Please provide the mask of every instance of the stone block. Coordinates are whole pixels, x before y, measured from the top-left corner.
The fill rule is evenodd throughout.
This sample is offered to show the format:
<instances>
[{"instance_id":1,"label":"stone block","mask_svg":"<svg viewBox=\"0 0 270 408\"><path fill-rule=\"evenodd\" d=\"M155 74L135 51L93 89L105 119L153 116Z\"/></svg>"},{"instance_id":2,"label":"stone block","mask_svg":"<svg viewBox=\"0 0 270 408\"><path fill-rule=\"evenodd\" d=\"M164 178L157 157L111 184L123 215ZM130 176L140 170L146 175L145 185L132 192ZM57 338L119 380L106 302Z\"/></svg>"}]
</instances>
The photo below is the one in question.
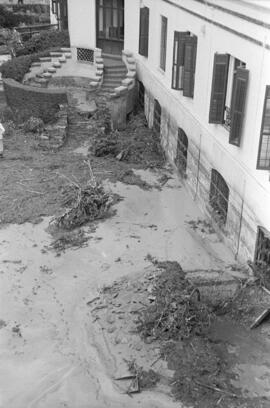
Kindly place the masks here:
<instances>
[{"instance_id":1,"label":"stone block","mask_svg":"<svg viewBox=\"0 0 270 408\"><path fill-rule=\"evenodd\" d=\"M41 57L40 56L39 61L44 62L50 62L51 61L51 57Z\"/></svg>"}]
</instances>

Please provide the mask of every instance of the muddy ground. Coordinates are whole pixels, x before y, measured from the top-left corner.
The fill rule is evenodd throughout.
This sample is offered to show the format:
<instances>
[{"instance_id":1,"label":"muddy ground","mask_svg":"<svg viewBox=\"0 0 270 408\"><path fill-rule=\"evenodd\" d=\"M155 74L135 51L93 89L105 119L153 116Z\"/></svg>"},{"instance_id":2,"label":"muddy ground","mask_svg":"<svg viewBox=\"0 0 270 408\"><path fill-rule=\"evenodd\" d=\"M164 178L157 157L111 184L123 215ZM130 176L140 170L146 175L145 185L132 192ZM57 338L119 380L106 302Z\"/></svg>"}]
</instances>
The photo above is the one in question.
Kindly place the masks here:
<instances>
[{"instance_id":1,"label":"muddy ground","mask_svg":"<svg viewBox=\"0 0 270 408\"><path fill-rule=\"evenodd\" d=\"M100 120L95 127L95 119L88 121L93 124L87 135L76 132L68 135L67 140L63 147L57 150L51 149L41 149L39 145L39 139L35 133L24 133L22 126L13 127L7 124L8 130L4 140L4 160L0 160L0 170L1 174L0 185L1 195L0 199L1 219L1 224L31 222L36 223L41 221L43 217L61 214L65 208L64 202L66 189L73 182L83 185L89 181L89 168L87 163L89 159L95 176L98 181L106 179L112 181L119 180L127 184L139 186L146 189L151 189L150 185L133 172L132 169L141 169L151 166L163 165L164 158L158 147L158 141L147 127L144 116L140 115L129 122L129 129L119 134L118 151L115 147L106 156L98 157L88 152L92 145L97 144L96 139L100 141L101 137L108 139L108 135L100 134ZM126 149L128 133L133 141L133 150L124 160L120 161L114 158L118 153Z\"/></svg>"},{"instance_id":2,"label":"muddy ground","mask_svg":"<svg viewBox=\"0 0 270 408\"><path fill-rule=\"evenodd\" d=\"M40 149L35 134L26 134L19 128L10 131L5 139L5 157L0 163L1 179L0 281L1 298L0 331L2 345L0 375L0 407L17 408L25 407L40 408L132 407L267 408L270 403L270 329L267 321L257 329L249 330L250 324L269 305L269 295L256 285L247 283L248 274L246 269L236 264L230 252L201 213L171 168L166 165L153 135L145 126L142 116L132 119L126 132L114 135L116 141L108 155L95 156L96 136L76 133L68 136L65 145L57 151ZM145 327L145 316L157 303L155 288L162 274L170 289L170 300L175 287L178 301L180 291L175 281L171 284L173 273L171 265L181 265L184 281L200 290L201 298L197 306L205 308L201 330L182 331L173 329L174 335L156 330L163 325ZM58 240L50 235L50 220L65 211L64 198L71 181L84 185L89 179L89 168L85 160L90 160L96 178L103 182L105 190L118 197L109 216L98 222L68 232ZM127 151L127 139L130 135L137 149L133 152ZM187 327L194 321L193 315L185 315ZM165 317L161 309L160 321ZM122 160L116 158L121 152Z\"/></svg>"}]
</instances>

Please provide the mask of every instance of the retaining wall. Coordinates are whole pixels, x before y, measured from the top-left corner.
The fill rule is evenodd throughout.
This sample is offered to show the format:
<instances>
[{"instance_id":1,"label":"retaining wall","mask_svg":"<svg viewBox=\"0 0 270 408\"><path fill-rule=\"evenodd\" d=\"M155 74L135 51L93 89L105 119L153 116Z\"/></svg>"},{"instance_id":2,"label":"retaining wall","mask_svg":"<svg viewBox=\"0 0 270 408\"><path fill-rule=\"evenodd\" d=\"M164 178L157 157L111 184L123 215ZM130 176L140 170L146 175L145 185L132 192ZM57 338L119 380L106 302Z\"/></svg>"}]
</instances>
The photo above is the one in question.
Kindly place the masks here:
<instances>
[{"instance_id":1,"label":"retaining wall","mask_svg":"<svg viewBox=\"0 0 270 408\"><path fill-rule=\"evenodd\" d=\"M67 98L66 91L57 89L44 89L23 85L12 79L4 79L3 82L6 99L8 105L12 110L19 121L24 120L32 116L41 118L45 123L52 121L59 109L59 105L67 104Z\"/></svg>"}]
</instances>

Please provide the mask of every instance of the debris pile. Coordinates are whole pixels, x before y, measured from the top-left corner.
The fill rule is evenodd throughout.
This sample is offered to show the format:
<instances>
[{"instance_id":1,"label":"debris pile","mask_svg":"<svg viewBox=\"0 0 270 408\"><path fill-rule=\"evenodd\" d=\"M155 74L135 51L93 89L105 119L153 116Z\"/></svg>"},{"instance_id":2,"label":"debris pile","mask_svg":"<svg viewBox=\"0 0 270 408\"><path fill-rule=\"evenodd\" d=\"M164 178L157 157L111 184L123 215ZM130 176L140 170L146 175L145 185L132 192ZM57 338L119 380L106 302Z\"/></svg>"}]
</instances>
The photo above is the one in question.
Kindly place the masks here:
<instances>
[{"instance_id":1,"label":"debris pile","mask_svg":"<svg viewBox=\"0 0 270 408\"><path fill-rule=\"evenodd\" d=\"M86 185L81 185L71 180L69 185L65 192L65 204L68 208L63 214L53 220L53 225L60 229L71 230L77 227L79 227L87 223L104 217L108 211L113 202L112 196L108 193L106 193L102 185L95 180L89 161L88 163L90 174L90 179Z\"/></svg>"},{"instance_id":2,"label":"debris pile","mask_svg":"<svg viewBox=\"0 0 270 408\"><path fill-rule=\"evenodd\" d=\"M160 376L153 370L151 369L147 371L143 369L143 367L138 366L134 358L132 361L126 361L128 368L129 372L130 370L131 375L126 375L122 377L115 378L116 381L124 381L129 380L131 381L126 391L127 394L130 395L135 393L139 393L143 390L150 389L154 388L160 380Z\"/></svg>"},{"instance_id":3,"label":"debris pile","mask_svg":"<svg viewBox=\"0 0 270 408\"><path fill-rule=\"evenodd\" d=\"M59 236L51 243L49 249L52 249L58 253L59 253L68 249L72 248L74 249L81 248L87 245L89 238L86 234L84 230L80 229L79 229L75 231L69 231L61 232Z\"/></svg>"},{"instance_id":4,"label":"debris pile","mask_svg":"<svg viewBox=\"0 0 270 408\"><path fill-rule=\"evenodd\" d=\"M149 299L151 302L147 307L143 309L138 322L138 329L143 339L148 341L155 340L178 340L188 338L192 335L200 335L209 327L210 323L211 312L207 305L200 302L200 294L199 290L186 280L182 269L177 262L158 262L154 261L159 269L163 270L161 274L157 275L148 289L149 293Z\"/></svg>"},{"instance_id":5,"label":"debris pile","mask_svg":"<svg viewBox=\"0 0 270 408\"><path fill-rule=\"evenodd\" d=\"M108 132L104 126L97 129L90 150L93 155L97 157L104 157L108 156L113 157L120 161L142 165L146 167L161 167L165 162L165 157L160 145L160 141L156 134L150 129L149 129L144 115L142 113L132 116L125 130L119 131Z\"/></svg>"}]
</instances>

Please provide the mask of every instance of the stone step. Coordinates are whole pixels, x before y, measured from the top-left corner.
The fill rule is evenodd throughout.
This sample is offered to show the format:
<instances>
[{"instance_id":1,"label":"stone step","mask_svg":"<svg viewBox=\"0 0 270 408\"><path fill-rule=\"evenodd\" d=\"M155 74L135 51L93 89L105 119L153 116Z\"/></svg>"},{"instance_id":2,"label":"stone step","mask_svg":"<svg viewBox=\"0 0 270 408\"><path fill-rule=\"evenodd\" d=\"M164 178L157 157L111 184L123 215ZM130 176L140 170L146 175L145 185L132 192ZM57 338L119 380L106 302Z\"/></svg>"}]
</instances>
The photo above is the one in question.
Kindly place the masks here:
<instances>
[{"instance_id":1,"label":"stone step","mask_svg":"<svg viewBox=\"0 0 270 408\"><path fill-rule=\"evenodd\" d=\"M60 59L59 57L59 62L62 63L66 63L66 58L65 57L61 57Z\"/></svg>"},{"instance_id":2,"label":"stone step","mask_svg":"<svg viewBox=\"0 0 270 408\"><path fill-rule=\"evenodd\" d=\"M126 78L124 77L104 77L103 82L104 84L104 82L117 83L121 83L122 80Z\"/></svg>"},{"instance_id":3,"label":"stone step","mask_svg":"<svg viewBox=\"0 0 270 408\"><path fill-rule=\"evenodd\" d=\"M48 79L52 77L52 73L46 72L43 74L43 78Z\"/></svg>"},{"instance_id":4,"label":"stone step","mask_svg":"<svg viewBox=\"0 0 270 408\"><path fill-rule=\"evenodd\" d=\"M36 78L43 78L44 71L42 71L37 73L36 74Z\"/></svg>"},{"instance_id":5,"label":"stone step","mask_svg":"<svg viewBox=\"0 0 270 408\"><path fill-rule=\"evenodd\" d=\"M34 67L40 67L41 66L41 62L34 62L31 64L31 68Z\"/></svg>"},{"instance_id":6,"label":"stone step","mask_svg":"<svg viewBox=\"0 0 270 408\"><path fill-rule=\"evenodd\" d=\"M62 47L61 50L61 52L67 53L65 52L70 53L71 51L71 49L67 47Z\"/></svg>"},{"instance_id":7,"label":"stone step","mask_svg":"<svg viewBox=\"0 0 270 408\"><path fill-rule=\"evenodd\" d=\"M64 53L65 58L67 59L71 59L72 58L72 54L70 53Z\"/></svg>"},{"instance_id":8,"label":"stone step","mask_svg":"<svg viewBox=\"0 0 270 408\"><path fill-rule=\"evenodd\" d=\"M106 72L127 72L127 69L125 65L120 65L118 66L104 66L105 73Z\"/></svg>"},{"instance_id":9,"label":"stone step","mask_svg":"<svg viewBox=\"0 0 270 408\"><path fill-rule=\"evenodd\" d=\"M51 62L51 57L41 57L40 56L39 61L44 62Z\"/></svg>"},{"instance_id":10,"label":"stone step","mask_svg":"<svg viewBox=\"0 0 270 408\"><path fill-rule=\"evenodd\" d=\"M104 53L102 52L101 56L103 59L115 61L122 61L122 57L123 56L119 55Z\"/></svg>"},{"instance_id":11,"label":"stone step","mask_svg":"<svg viewBox=\"0 0 270 408\"><path fill-rule=\"evenodd\" d=\"M50 56L53 57L62 57L63 53L61 52L50 52Z\"/></svg>"},{"instance_id":12,"label":"stone step","mask_svg":"<svg viewBox=\"0 0 270 408\"><path fill-rule=\"evenodd\" d=\"M126 75L123 71L123 73L121 72L117 72L111 73L105 72L104 74L104 78L120 78L122 79L126 77Z\"/></svg>"},{"instance_id":13,"label":"stone step","mask_svg":"<svg viewBox=\"0 0 270 408\"><path fill-rule=\"evenodd\" d=\"M54 62L53 65L54 68L61 68L61 63L59 62Z\"/></svg>"},{"instance_id":14,"label":"stone step","mask_svg":"<svg viewBox=\"0 0 270 408\"><path fill-rule=\"evenodd\" d=\"M36 77L35 79L34 77L34 82L36 82L36 83L44 85L44 86L47 85L48 81L48 80L44 78L40 78Z\"/></svg>"},{"instance_id":15,"label":"stone step","mask_svg":"<svg viewBox=\"0 0 270 408\"><path fill-rule=\"evenodd\" d=\"M49 69L48 67L48 72L53 74L54 73L56 72L56 68L52 67L50 67Z\"/></svg>"}]
</instances>

